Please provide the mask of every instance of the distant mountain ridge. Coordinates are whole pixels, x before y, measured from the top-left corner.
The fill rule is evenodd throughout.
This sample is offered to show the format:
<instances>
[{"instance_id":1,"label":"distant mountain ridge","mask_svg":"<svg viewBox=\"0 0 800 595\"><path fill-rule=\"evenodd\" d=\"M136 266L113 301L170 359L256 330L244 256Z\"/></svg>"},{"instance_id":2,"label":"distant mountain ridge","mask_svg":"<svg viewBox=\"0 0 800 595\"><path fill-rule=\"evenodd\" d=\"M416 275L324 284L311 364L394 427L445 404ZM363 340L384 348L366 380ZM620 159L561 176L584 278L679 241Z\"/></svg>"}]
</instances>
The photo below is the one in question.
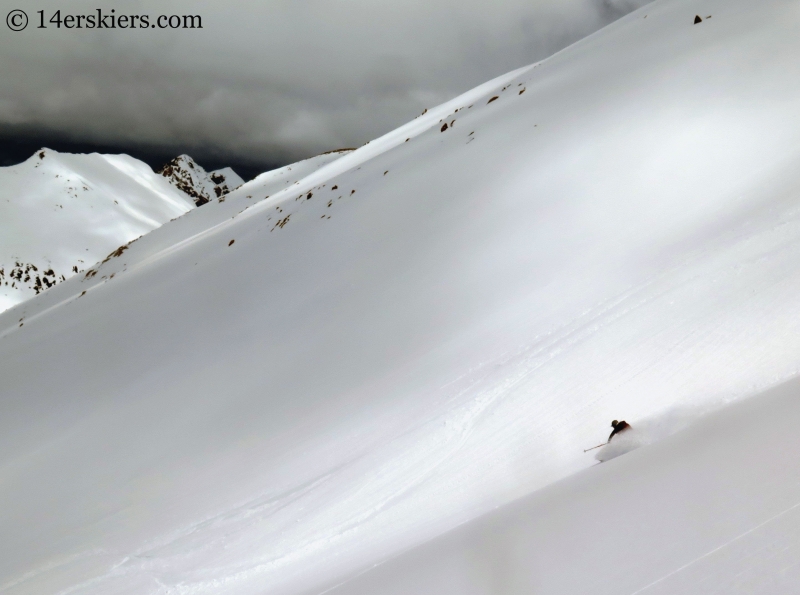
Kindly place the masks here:
<instances>
[{"instance_id":1,"label":"distant mountain ridge","mask_svg":"<svg viewBox=\"0 0 800 595\"><path fill-rule=\"evenodd\" d=\"M0 312L32 297L101 261L111 252L214 197L220 197L241 184L243 180L229 168L208 173L188 155L181 155L162 168L160 176L144 163L127 155L69 154L43 148L21 164L0 168Z\"/></svg>"},{"instance_id":2,"label":"distant mountain ridge","mask_svg":"<svg viewBox=\"0 0 800 595\"><path fill-rule=\"evenodd\" d=\"M676 435L599 466L585 449L607 439L612 418L663 431L798 375L800 346L800 141L799 11L789 1L661 0L545 60L486 82L359 148L270 171L199 209L162 176L145 170L140 182L182 197L185 215L112 252L107 260L0 315L0 590L5 595L53 594L342 595L483 595L664 593L791 593L799 580L796 392L741 423L715 423L689 440ZM34 208L34 230L47 239L45 224L78 209L101 177L87 174L63 184L41 166L23 181L47 180L60 194ZM483 516L526 495L553 487L552 498L502 512L501 525ZM460 526L441 547L414 549Z\"/></svg>"},{"instance_id":3,"label":"distant mountain ridge","mask_svg":"<svg viewBox=\"0 0 800 595\"><path fill-rule=\"evenodd\" d=\"M174 186L193 198L196 206L200 206L215 198L219 198L242 185L245 181L229 167L207 172L188 155L182 154L166 164L157 172L166 178Z\"/></svg>"}]
</instances>

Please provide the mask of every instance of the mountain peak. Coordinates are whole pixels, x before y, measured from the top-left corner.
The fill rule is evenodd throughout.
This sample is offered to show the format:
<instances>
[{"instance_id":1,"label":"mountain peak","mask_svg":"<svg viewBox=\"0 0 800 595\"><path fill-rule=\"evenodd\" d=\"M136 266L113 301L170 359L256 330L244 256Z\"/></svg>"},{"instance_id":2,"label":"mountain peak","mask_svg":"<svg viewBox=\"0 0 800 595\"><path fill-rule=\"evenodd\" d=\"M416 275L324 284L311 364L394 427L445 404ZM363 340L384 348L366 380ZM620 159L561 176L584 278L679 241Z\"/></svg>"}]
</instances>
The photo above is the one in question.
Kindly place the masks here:
<instances>
[{"instance_id":1,"label":"mountain peak","mask_svg":"<svg viewBox=\"0 0 800 595\"><path fill-rule=\"evenodd\" d=\"M192 199L152 171L148 165L126 155L77 154L63 153L43 147L22 163L0 168L0 312L78 274L113 250L193 209Z\"/></svg>"},{"instance_id":2,"label":"mountain peak","mask_svg":"<svg viewBox=\"0 0 800 595\"><path fill-rule=\"evenodd\" d=\"M166 178L169 182L192 198L198 207L215 198L219 198L242 185L245 181L229 167L218 170L207 172L188 155L182 154L168 162L157 172Z\"/></svg>"}]
</instances>

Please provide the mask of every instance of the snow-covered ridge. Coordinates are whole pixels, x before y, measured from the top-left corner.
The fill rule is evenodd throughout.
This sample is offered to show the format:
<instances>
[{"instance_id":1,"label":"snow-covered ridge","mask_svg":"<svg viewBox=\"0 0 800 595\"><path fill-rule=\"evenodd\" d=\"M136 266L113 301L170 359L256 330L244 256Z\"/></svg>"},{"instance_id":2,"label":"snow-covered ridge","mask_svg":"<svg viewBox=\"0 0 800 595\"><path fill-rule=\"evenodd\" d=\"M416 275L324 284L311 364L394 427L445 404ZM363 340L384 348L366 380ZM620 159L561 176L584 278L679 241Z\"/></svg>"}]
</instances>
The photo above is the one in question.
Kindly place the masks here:
<instances>
[{"instance_id":1,"label":"snow-covered ridge","mask_svg":"<svg viewBox=\"0 0 800 595\"><path fill-rule=\"evenodd\" d=\"M21 304L5 319L0 318L0 335L16 328L22 320L32 320L60 304L82 296L87 292L113 278L119 273L146 265L210 232L275 194L279 195L287 188L299 189L308 176L350 153L353 149L344 149L329 152L264 173L239 188L233 194L224 194L204 205L203 209L195 209L159 228L116 247L114 251L91 266L79 271L83 274L36 299ZM2 327L4 319L10 326Z\"/></svg>"},{"instance_id":2,"label":"snow-covered ridge","mask_svg":"<svg viewBox=\"0 0 800 595\"><path fill-rule=\"evenodd\" d=\"M0 169L0 306L0 311L33 297L102 261L107 262L110 253L211 199L222 200L232 190L242 185L243 181L230 167L208 173L189 156L180 155L155 174L145 163L125 155L73 155L42 149L24 163Z\"/></svg>"},{"instance_id":3,"label":"snow-covered ridge","mask_svg":"<svg viewBox=\"0 0 800 595\"><path fill-rule=\"evenodd\" d=\"M189 156L184 154L175 158L165 165L157 172L163 176L179 189L194 199L196 206L200 206L227 194L242 185L244 181L229 167L218 170L207 172Z\"/></svg>"},{"instance_id":4,"label":"snow-covered ridge","mask_svg":"<svg viewBox=\"0 0 800 595\"><path fill-rule=\"evenodd\" d=\"M0 587L9 593L270 594L315 593L391 556L596 463L584 449L606 439L611 418L637 423L683 405L723 407L797 374L800 349L800 197L799 14L791 1L703 0L701 23L693 24L701 5L685 0L660 0L545 61L494 80L303 176L265 175L153 232L97 267L0 316L0 467L3 471L0 540ZM644 456L647 446L599 468Z\"/></svg>"},{"instance_id":5,"label":"snow-covered ridge","mask_svg":"<svg viewBox=\"0 0 800 595\"><path fill-rule=\"evenodd\" d=\"M22 164L0 168L0 311L25 300L86 269L118 247L189 211L193 206L190 198L153 172L146 164L125 155L71 155L43 148Z\"/></svg>"}]
</instances>

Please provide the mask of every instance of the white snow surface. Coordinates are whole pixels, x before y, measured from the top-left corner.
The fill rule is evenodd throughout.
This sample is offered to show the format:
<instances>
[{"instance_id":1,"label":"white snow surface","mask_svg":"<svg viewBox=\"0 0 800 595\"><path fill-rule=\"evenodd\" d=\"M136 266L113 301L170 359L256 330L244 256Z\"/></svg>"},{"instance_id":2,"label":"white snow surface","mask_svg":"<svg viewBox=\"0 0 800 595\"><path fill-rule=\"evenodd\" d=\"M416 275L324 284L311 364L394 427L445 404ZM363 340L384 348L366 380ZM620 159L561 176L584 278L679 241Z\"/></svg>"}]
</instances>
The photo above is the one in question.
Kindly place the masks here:
<instances>
[{"instance_id":1,"label":"white snow surface","mask_svg":"<svg viewBox=\"0 0 800 595\"><path fill-rule=\"evenodd\" d=\"M142 162L125 155L65 154L44 148L20 165L0 168L0 296L0 312L45 290L48 286L86 269L122 245L189 211L194 205L186 195L173 187Z\"/></svg>"},{"instance_id":2,"label":"white snow surface","mask_svg":"<svg viewBox=\"0 0 800 595\"><path fill-rule=\"evenodd\" d=\"M324 166L351 152L354 149L343 149L332 151L274 170L261 174L253 180L248 185L253 191L266 198L293 185L299 185L303 179ZM246 194L247 189L238 195Z\"/></svg>"},{"instance_id":3,"label":"white snow surface","mask_svg":"<svg viewBox=\"0 0 800 595\"><path fill-rule=\"evenodd\" d=\"M659 0L539 64L513 71L432 110L383 137L293 177L265 176L150 233L92 271L76 277L0 315L0 593L244 594L320 592L389 557L597 463L585 449L607 438L611 419L656 420L675 411L719 409L796 376L800 349L800 185L796 165L800 157L800 10L789 0ZM623 467L635 483L642 469L627 460L677 466L684 450L666 448L686 433L679 433L577 475L569 494L579 499L582 482ZM642 551L632 592L678 568L682 555L656 560ZM592 576L563 547L552 551L571 585ZM795 488L791 473L771 478L777 503ZM647 509L665 526L686 508ZM742 503L742 518L771 512ZM611 555L608 577L628 567ZM702 463L713 484L715 458Z\"/></svg>"},{"instance_id":4,"label":"white snow surface","mask_svg":"<svg viewBox=\"0 0 800 595\"><path fill-rule=\"evenodd\" d=\"M276 193L296 184L311 173L347 154L351 150L347 149L342 151L335 151L321 155L261 174L255 179L241 186L237 193L224 194L208 203L204 203L202 209L194 209L164 227L128 242L109 257L82 272L80 284L66 286L62 289L48 291L39 295L37 300L26 302L15 310L16 321L12 326L40 315L59 305L76 297L76 292L83 293L111 278L118 273L144 265L189 242L261 201L269 197L269 193ZM251 263L253 270L257 270L258 263ZM0 323L0 336L4 330Z\"/></svg>"},{"instance_id":5,"label":"white snow surface","mask_svg":"<svg viewBox=\"0 0 800 595\"><path fill-rule=\"evenodd\" d=\"M800 467L796 454L800 448L800 384L795 380L754 399L739 403L652 447L566 479L478 519L325 592L329 595L477 595L546 593L552 595L587 593L598 595L706 595L712 593L731 595L768 595L796 593L800 584L800 484L796 480Z\"/></svg>"}]
</instances>

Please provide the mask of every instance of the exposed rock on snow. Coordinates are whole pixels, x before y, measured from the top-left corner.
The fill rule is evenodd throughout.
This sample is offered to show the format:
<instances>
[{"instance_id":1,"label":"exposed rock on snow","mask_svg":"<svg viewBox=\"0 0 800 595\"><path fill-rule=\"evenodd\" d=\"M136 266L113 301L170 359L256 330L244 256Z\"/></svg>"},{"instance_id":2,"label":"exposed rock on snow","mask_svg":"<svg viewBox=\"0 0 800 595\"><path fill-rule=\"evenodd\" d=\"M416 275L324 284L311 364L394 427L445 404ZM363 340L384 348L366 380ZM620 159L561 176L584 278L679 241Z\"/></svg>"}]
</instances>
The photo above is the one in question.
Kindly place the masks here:
<instances>
[{"instance_id":1,"label":"exposed rock on snow","mask_svg":"<svg viewBox=\"0 0 800 595\"><path fill-rule=\"evenodd\" d=\"M800 11L789 0L703 0L704 27L692 26L694 4L685 0L663 0L646 7L549 59L487 82L352 152L265 175L147 235L87 275L78 275L0 315L0 536L0 589L5 593L274 595L316 593L400 552L597 463L584 448L606 439L608 421L620 415L635 427L680 405L722 404L747 397L797 374L800 349L800 116ZM712 522L702 525L703 548L678 540L668 558L639 556L627 594L667 584L689 563L702 570L725 543L754 544L737 559L766 561L773 540L748 541L764 522L797 505L796 473L777 466L763 476L775 485L769 508L748 508L719 536ZM572 584L592 584L591 555L583 566L572 563L574 536L592 534L591 505L578 529L545 554L555 582L567 571ZM667 439L589 470L601 476L660 451L655 470L672 470L684 450L658 449ZM721 483L710 472L725 456L698 459L691 472L710 481L708 492L735 514L740 501L726 498L725 482L739 479L732 463ZM758 473L773 447L796 453L797 405L779 433L761 429L752 439L782 439L758 454ZM517 549L498 549L488 584L495 592L531 593L504 582L503 565ZM642 505L630 532L661 511ZM795 572L782 548L772 570ZM638 473L632 481L647 494L654 485ZM777 524L791 537L800 535L800 524ZM404 593L442 593L430 584Z\"/></svg>"},{"instance_id":2,"label":"exposed rock on snow","mask_svg":"<svg viewBox=\"0 0 800 595\"><path fill-rule=\"evenodd\" d=\"M177 157L165 165L157 172L166 178L173 185L194 199L196 206L200 206L207 203L213 199L218 199L241 186L245 182L232 169L228 167L210 172L207 172L189 156L184 154Z\"/></svg>"},{"instance_id":3,"label":"exposed rock on snow","mask_svg":"<svg viewBox=\"0 0 800 595\"><path fill-rule=\"evenodd\" d=\"M0 169L0 312L40 293L78 273L82 273L113 251L212 198L221 198L244 182L229 167L209 173L184 154L169 163L159 175L142 162L125 155L73 155L42 149L24 163Z\"/></svg>"},{"instance_id":4,"label":"exposed rock on snow","mask_svg":"<svg viewBox=\"0 0 800 595\"><path fill-rule=\"evenodd\" d=\"M0 311L25 300L86 269L120 246L189 211L193 206L191 199L153 172L146 164L125 155L74 155L43 149L22 164L0 168Z\"/></svg>"},{"instance_id":5,"label":"exposed rock on snow","mask_svg":"<svg viewBox=\"0 0 800 595\"><path fill-rule=\"evenodd\" d=\"M101 260L100 255L92 262L101 261L73 271L86 273L82 276L79 295L83 295L90 287L115 277L119 273L156 257L161 252L201 234L255 206L261 201L301 183L304 179L349 154L353 149L343 149L329 152L261 174L254 180L245 184L229 196L225 195L205 205L203 209L195 209L138 239L133 243L126 244L121 248L129 251L121 258L112 258L123 254L118 249ZM59 292L39 296L37 300L25 304L22 316L32 316L45 310L64 299L64 295ZM281 229L289 220L289 215L276 223ZM184 193L178 192L187 202L192 200ZM282 209L278 208L275 213L283 213Z\"/></svg>"}]
</instances>

